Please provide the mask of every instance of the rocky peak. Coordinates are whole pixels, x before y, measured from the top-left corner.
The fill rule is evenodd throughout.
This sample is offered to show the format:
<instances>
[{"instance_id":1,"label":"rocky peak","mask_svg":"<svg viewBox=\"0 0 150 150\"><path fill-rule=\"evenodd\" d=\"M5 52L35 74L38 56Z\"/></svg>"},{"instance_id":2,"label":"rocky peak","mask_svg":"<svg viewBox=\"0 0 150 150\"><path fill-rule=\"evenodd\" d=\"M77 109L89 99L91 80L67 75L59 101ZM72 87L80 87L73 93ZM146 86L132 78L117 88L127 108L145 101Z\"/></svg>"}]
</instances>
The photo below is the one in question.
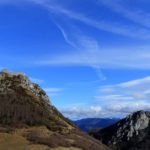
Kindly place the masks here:
<instances>
[{"instance_id":1,"label":"rocky peak","mask_svg":"<svg viewBox=\"0 0 150 150\"><path fill-rule=\"evenodd\" d=\"M144 145L150 146L147 141L149 141L150 133L150 112L146 111L139 111L128 115L128 116L117 123L111 126L98 131L99 132L93 133L93 136L97 138L102 140L105 144L109 145L112 149L128 149L133 148L136 150L137 147L142 147L143 150L145 149Z\"/></svg>"},{"instance_id":2,"label":"rocky peak","mask_svg":"<svg viewBox=\"0 0 150 150\"><path fill-rule=\"evenodd\" d=\"M14 73L7 70L4 70L0 72L0 92L8 92L8 90L12 90L16 88L20 88L25 89L28 91L32 92L32 94L43 99L45 102L50 103L49 99L44 90L41 89L38 85L39 84L32 83L30 79L23 73Z\"/></svg>"},{"instance_id":3,"label":"rocky peak","mask_svg":"<svg viewBox=\"0 0 150 150\"><path fill-rule=\"evenodd\" d=\"M126 118L126 120L129 124L129 125L134 127L135 131L141 130L147 128L149 124L150 117L150 113L148 112L143 111L140 111L136 112L130 115Z\"/></svg>"},{"instance_id":4,"label":"rocky peak","mask_svg":"<svg viewBox=\"0 0 150 150\"><path fill-rule=\"evenodd\" d=\"M47 95L44 90L43 90L36 84L31 82L31 81L25 74L21 73L13 73L5 70L0 72L0 120L0 124L4 125L17 124L22 124L31 126L34 125L44 125L53 130L56 130L56 128L61 128L58 130L68 130L69 128L73 128L73 124L67 119L51 104Z\"/></svg>"},{"instance_id":5,"label":"rocky peak","mask_svg":"<svg viewBox=\"0 0 150 150\"><path fill-rule=\"evenodd\" d=\"M137 111L139 112L136 112L128 116L123 120L117 124L118 129L116 133L116 137L120 140L124 139L122 138L129 140L134 136L138 135L141 130L145 129L149 126L150 114L149 112L141 111ZM115 141L115 138L112 139Z\"/></svg>"}]
</instances>

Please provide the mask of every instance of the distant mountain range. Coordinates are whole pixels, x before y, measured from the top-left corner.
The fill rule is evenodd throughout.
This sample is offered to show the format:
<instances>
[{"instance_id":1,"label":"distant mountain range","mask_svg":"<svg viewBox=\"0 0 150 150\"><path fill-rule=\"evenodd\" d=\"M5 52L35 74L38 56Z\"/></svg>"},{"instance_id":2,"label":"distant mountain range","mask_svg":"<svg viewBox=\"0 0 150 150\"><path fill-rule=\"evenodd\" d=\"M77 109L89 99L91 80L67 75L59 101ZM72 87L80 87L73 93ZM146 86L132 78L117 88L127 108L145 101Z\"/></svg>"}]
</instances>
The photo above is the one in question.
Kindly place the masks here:
<instances>
[{"instance_id":1,"label":"distant mountain range","mask_svg":"<svg viewBox=\"0 0 150 150\"><path fill-rule=\"evenodd\" d=\"M88 132L93 129L102 128L104 128L114 124L120 120L121 119L113 118L85 118L87 119L83 119L75 121L74 120L75 125L79 127L82 131L87 132Z\"/></svg>"},{"instance_id":2,"label":"distant mountain range","mask_svg":"<svg viewBox=\"0 0 150 150\"><path fill-rule=\"evenodd\" d=\"M112 150L150 150L150 112L144 111L138 111L130 115L113 125L103 129L96 130L90 133L90 135L94 136L95 138L100 140L105 144L109 146Z\"/></svg>"}]
</instances>

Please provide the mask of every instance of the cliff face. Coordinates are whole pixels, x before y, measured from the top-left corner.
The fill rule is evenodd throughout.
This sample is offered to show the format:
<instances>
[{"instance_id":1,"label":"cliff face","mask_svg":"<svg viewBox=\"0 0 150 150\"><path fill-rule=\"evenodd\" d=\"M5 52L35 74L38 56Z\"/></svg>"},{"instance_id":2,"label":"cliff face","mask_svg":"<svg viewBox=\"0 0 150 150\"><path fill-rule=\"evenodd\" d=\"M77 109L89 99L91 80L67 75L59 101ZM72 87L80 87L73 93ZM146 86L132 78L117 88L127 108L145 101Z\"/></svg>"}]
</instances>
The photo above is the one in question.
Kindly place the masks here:
<instances>
[{"instance_id":1,"label":"cliff face","mask_svg":"<svg viewBox=\"0 0 150 150\"><path fill-rule=\"evenodd\" d=\"M92 150L107 150L108 148L100 142L83 133L79 131L71 121L67 119L53 106L49 100L48 96L46 94L38 85L31 82L28 77L21 73L13 73L6 71L2 71L0 74L0 149L7 150L9 149L14 150L22 150L26 149L35 150L48 150L52 149L57 150L57 148L61 150Z\"/></svg>"},{"instance_id":2,"label":"cliff face","mask_svg":"<svg viewBox=\"0 0 150 150\"><path fill-rule=\"evenodd\" d=\"M150 149L150 112L140 111L138 111L128 116L124 119L113 125L107 128L103 129L91 134L98 139L102 140L102 141L113 149L118 149L123 150L128 149L128 150L132 149L137 150L139 149L146 150Z\"/></svg>"}]
</instances>

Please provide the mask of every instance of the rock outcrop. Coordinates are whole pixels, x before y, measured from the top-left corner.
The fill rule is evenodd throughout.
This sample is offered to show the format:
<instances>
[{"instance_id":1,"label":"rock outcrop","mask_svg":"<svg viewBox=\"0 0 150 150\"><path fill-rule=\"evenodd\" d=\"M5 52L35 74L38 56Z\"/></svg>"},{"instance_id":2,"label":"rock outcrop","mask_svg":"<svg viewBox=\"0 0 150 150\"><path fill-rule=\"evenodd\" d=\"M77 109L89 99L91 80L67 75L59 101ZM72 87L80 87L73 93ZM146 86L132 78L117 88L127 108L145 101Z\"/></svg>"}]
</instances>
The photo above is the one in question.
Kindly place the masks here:
<instances>
[{"instance_id":1,"label":"rock outcrop","mask_svg":"<svg viewBox=\"0 0 150 150\"><path fill-rule=\"evenodd\" d=\"M100 140L104 143L110 147L115 150L146 150L150 149L150 112L140 111L138 111L128 116L124 119L113 125L104 129L94 132L96 133L91 133L94 137Z\"/></svg>"},{"instance_id":2,"label":"rock outcrop","mask_svg":"<svg viewBox=\"0 0 150 150\"><path fill-rule=\"evenodd\" d=\"M6 125L24 124L25 125L44 125L51 129L52 130L57 130L58 127L65 130L65 128L69 129L69 127L72 128L73 124L68 120L61 115L54 106L51 105L48 97L44 91L36 84L31 82L28 77L21 73L13 73L6 71L4 71L0 73L0 104L1 102L0 109L0 123ZM54 125L57 124L57 126Z\"/></svg>"},{"instance_id":3,"label":"rock outcrop","mask_svg":"<svg viewBox=\"0 0 150 150\"><path fill-rule=\"evenodd\" d=\"M0 149L5 150L23 150L27 149L32 150L54 150L58 149L67 150L105 150L109 149L109 148L93 138L83 133L68 119L63 116L51 103L46 93L36 84L31 82L28 77L21 73L12 73L8 71L2 71L0 74Z\"/></svg>"}]
</instances>

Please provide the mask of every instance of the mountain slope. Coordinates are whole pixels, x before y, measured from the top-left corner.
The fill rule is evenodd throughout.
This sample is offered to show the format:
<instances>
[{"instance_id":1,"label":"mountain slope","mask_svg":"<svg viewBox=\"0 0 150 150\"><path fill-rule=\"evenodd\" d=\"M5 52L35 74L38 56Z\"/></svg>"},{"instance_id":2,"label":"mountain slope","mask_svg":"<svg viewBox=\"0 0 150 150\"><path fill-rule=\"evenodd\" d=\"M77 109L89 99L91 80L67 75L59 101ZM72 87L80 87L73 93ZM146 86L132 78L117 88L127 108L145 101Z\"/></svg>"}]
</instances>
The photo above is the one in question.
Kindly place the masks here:
<instances>
[{"instance_id":1,"label":"mountain slope","mask_svg":"<svg viewBox=\"0 0 150 150\"><path fill-rule=\"evenodd\" d=\"M83 119L75 121L73 122L83 131L88 132L92 129L100 128L104 128L116 123L117 122L121 119L111 118L113 119L109 118L85 118L87 119Z\"/></svg>"},{"instance_id":2,"label":"mountain slope","mask_svg":"<svg viewBox=\"0 0 150 150\"><path fill-rule=\"evenodd\" d=\"M32 83L24 74L18 73L17 74L4 71L0 73L0 133L0 149L7 150L11 149L12 150L23 150L27 149L32 150L63 150L67 149L78 150L86 150L90 149L97 150L107 150L108 148L100 142L83 133L78 130L72 122L64 117L49 101L49 99L45 92L36 84Z\"/></svg>"},{"instance_id":3,"label":"mountain slope","mask_svg":"<svg viewBox=\"0 0 150 150\"><path fill-rule=\"evenodd\" d=\"M91 133L94 137L100 140L102 140L102 142L106 144L110 147L115 150L149 150L150 148L150 112L140 111L138 111L126 117L126 118L111 126L103 129L96 132Z\"/></svg>"}]
</instances>

